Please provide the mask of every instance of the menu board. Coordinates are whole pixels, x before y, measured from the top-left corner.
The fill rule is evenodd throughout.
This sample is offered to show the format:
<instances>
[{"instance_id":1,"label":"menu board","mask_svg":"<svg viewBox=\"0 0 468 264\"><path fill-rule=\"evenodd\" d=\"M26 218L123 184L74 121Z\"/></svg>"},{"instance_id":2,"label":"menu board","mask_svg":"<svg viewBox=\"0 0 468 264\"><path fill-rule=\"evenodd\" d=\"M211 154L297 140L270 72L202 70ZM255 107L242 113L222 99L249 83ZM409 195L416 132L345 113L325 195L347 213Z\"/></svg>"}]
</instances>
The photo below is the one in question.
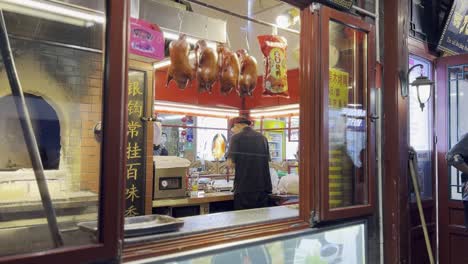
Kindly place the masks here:
<instances>
[{"instance_id":1,"label":"menu board","mask_svg":"<svg viewBox=\"0 0 468 264\"><path fill-rule=\"evenodd\" d=\"M349 73L333 68L329 70L329 107L334 108L339 108L346 107L348 103L348 85Z\"/></svg>"},{"instance_id":2,"label":"menu board","mask_svg":"<svg viewBox=\"0 0 468 264\"><path fill-rule=\"evenodd\" d=\"M443 51L453 55L467 53L468 51L468 1L464 0L454 0L453 3L452 8L448 17L439 42L438 48Z\"/></svg>"},{"instance_id":3,"label":"menu board","mask_svg":"<svg viewBox=\"0 0 468 264\"><path fill-rule=\"evenodd\" d=\"M146 178L145 167L145 158L146 154L145 143L145 123L141 120L145 113L145 100L146 96L145 85L146 77L144 72L129 70L128 81L128 126L127 135L128 141L126 151L127 158L126 171L126 188L125 192L126 204L125 217L131 217L145 214L145 182Z\"/></svg>"}]
</instances>

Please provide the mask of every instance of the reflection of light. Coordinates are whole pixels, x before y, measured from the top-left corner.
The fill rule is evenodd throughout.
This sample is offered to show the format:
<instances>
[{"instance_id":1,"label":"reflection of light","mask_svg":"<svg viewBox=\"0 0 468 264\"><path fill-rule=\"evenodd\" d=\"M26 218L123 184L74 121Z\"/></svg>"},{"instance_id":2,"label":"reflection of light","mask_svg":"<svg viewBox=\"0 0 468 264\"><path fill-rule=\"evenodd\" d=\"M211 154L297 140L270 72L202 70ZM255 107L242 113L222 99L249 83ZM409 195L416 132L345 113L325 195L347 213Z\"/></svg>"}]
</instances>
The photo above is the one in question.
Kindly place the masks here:
<instances>
[{"instance_id":1,"label":"reflection of light","mask_svg":"<svg viewBox=\"0 0 468 264\"><path fill-rule=\"evenodd\" d=\"M163 31L164 37L165 39L174 40L178 40L179 38L179 34L178 34L164 30ZM199 39L194 38L189 36L186 36L186 39L188 43L195 45ZM210 41L206 41L208 47L212 48L216 50L217 44L214 42Z\"/></svg>"},{"instance_id":2,"label":"reflection of light","mask_svg":"<svg viewBox=\"0 0 468 264\"><path fill-rule=\"evenodd\" d=\"M95 23L103 24L106 20L105 16L101 12L89 11L87 12L83 9L79 9L68 6L67 5L54 2L50 2L27 0L0 0L0 8L7 11L41 18L49 20L61 22L78 26L91 26Z\"/></svg>"},{"instance_id":3,"label":"reflection of light","mask_svg":"<svg viewBox=\"0 0 468 264\"><path fill-rule=\"evenodd\" d=\"M252 118L269 117L280 116L293 115L297 115L300 113L299 109L295 109L297 110L290 110L280 111L268 112L252 114L250 115Z\"/></svg>"},{"instance_id":4,"label":"reflection of light","mask_svg":"<svg viewBox=\"0 0 468 264\"><path fill-rule=\"evenodd\" d=\"M289 22L289 16L285 15L278 15L276 18L276 24L281 27L286 28L288 27L290 23Z\"/></svg>"},{"instance_id":5,"label":"reflection of light","mask_svg":"<svg viewBox=\"0 0 468 264\"><path fill-rule=\"evenodd\" d=\"M295 109L299 109L299 104L288 104L290 105L285 105L273 107L264 108L260 109L253 109L249 112L252 113L258 113L262 112L275 111Z\"/></svg>"},{"instance_id":6,"label":"reflection of light","mask_svg":"<svg viewBox=\"0 0 468 264\"><path fill-rule=\"evenodd\" d=\"M214 116L221 117L236 117L240 115L238 110L222 108L202 107L194 105L166 102L156 101L153 109L157 112L159 111L177 113Z\"/></svg>"},{"instance_id":7,"label":"reflection of light","mask_svg":"<svg viewBox=\"0 0 468 264\"><path fill-rule=\"evenodd\" d=\"M159 117L160 119L165 121L168 120L174 120L181 119L185 117L185 115L170 115L166 116L161 116Z\"/></svg>"},{"instance_id":8,"label":"reflection of light","mask_svg":"<svg viewBox=\"0 0 468 264\"><path fill-rule=\"evenodd\" d=\"M171 63L170 59L167 59L160 61L153 64L153 68L156 69L162 68L167 66L171 64ZM195 58L195 54L194 53L190 53L192 54L189 54L189 60L193 59Z\"/></svg>"},{"instance_id":9,"label":"reflection of light","mask_svg":"<svg viewBox=\"0 0 468 264\"><path fill-rule=\"evenodd\" d=\"M252 118L269 117L277 116L294 115L299 115L300 111L299 108L299 104L292 104L288 105L285 105L281 106L264 108L260 109L254 109L250 111L250 115Z\"/></svg>"}]
</instances>

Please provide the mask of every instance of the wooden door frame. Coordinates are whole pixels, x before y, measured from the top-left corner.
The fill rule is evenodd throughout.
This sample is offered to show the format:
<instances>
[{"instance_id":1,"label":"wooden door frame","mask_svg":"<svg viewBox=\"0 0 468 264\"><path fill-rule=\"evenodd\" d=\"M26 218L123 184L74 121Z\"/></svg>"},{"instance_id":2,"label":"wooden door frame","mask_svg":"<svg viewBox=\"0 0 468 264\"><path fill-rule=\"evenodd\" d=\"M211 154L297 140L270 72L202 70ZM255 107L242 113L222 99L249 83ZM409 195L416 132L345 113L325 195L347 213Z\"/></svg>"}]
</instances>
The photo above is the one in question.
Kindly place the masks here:
<instances>
[{"instance_id":1,"label":"wooden door frame","mask_svg":"<svg viewBox=\"0 0 468 264\"><path fill-rule=\"evenodd\" d=\"M385 21L383 26L385 38L384 44L384 77L383 100L383 130L384 134L383 163L384 167L383 174L384 197L383 201L384 257L385 263L408 263L409 248L408 239L404 239L408 233L408 175L407 171L408 157L408 104L407 99L401 96L399 75L401 71L406 73L408 69L408 35L409 15L408 2L404 0L396 0L392 1L384 1Z\"/></svg>"},{"instance_id":2,"label":"wooden door frame","mask_svg":"<svg viewBox=\"0 0 468 264\"><path fill-rule=\"evenodd\" d=\"M450 211L449 208L457 208L463 210L463 206L461 201L453 201L449 200L448 177L448 172L449 168L446 161L445 156L449 148L448 142L449 134L449 122L448 115L449 111L447 86L448 82L447 77L447 67L450 65L468 64L468 54L445 57L440 58L437 62L437 106L440 111L436 111L437 135L438 140L437 147L438 175L438 186L439 192L438 199L439 209L439 259L440 263L450 263L449 244L450 233L467 235L462 228L455 225L450 225L449 218Z\"/></svg>"}]
</instances>

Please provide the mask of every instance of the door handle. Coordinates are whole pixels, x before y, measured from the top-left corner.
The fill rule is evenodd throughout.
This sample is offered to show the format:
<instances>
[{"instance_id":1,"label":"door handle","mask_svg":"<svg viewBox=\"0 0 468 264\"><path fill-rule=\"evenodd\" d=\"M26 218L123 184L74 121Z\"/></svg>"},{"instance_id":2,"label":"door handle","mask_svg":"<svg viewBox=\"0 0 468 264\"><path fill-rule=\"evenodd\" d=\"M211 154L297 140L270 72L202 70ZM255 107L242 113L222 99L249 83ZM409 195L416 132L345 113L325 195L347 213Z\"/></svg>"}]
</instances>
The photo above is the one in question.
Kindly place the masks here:
<instances>
[{"instance_id":1,"label":"door handle","mask_svg":"<svg viewBox=\"0 0 468 264\"><path fill-rule=\"evenodd\" d=\"M153 122L157 120L155 117L141 117L141 121L148 122Z\"/></svg>"},{"instance_id":2,"label":"door handle","mask_svg":"<svg viewBox=\"0 0 468 264\"><path fill-rule=\"evenodd\" d=\"M370 115L369 117L372 123L373 122L374 122L379 119L379 116L378 116L374 114Z\"/></svg>"}]
</instances>

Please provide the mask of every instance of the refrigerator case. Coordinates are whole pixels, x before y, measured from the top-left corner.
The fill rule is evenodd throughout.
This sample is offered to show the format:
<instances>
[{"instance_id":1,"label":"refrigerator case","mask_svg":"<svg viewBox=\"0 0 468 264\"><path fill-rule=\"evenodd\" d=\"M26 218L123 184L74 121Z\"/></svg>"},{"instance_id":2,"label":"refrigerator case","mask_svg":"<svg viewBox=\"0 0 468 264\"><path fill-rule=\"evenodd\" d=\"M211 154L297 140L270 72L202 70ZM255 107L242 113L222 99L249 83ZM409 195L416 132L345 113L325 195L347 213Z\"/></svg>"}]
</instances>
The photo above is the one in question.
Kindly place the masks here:
<instances>
[{"instance_id":1,"label":"refrigerator case","mask_svg":"<svg viewBox=\"0 0 468 264\"><path fill-rule=\"evenodd\" d=\"M263 129L265 129L264 134L268 141L271 160L274 162L282 162L285 158L286 153L285 152L286 136L285 132L286 122L279 120L263 120ZM281 130L269 130L276 128Z\"/></svg>"}]
</instances>

